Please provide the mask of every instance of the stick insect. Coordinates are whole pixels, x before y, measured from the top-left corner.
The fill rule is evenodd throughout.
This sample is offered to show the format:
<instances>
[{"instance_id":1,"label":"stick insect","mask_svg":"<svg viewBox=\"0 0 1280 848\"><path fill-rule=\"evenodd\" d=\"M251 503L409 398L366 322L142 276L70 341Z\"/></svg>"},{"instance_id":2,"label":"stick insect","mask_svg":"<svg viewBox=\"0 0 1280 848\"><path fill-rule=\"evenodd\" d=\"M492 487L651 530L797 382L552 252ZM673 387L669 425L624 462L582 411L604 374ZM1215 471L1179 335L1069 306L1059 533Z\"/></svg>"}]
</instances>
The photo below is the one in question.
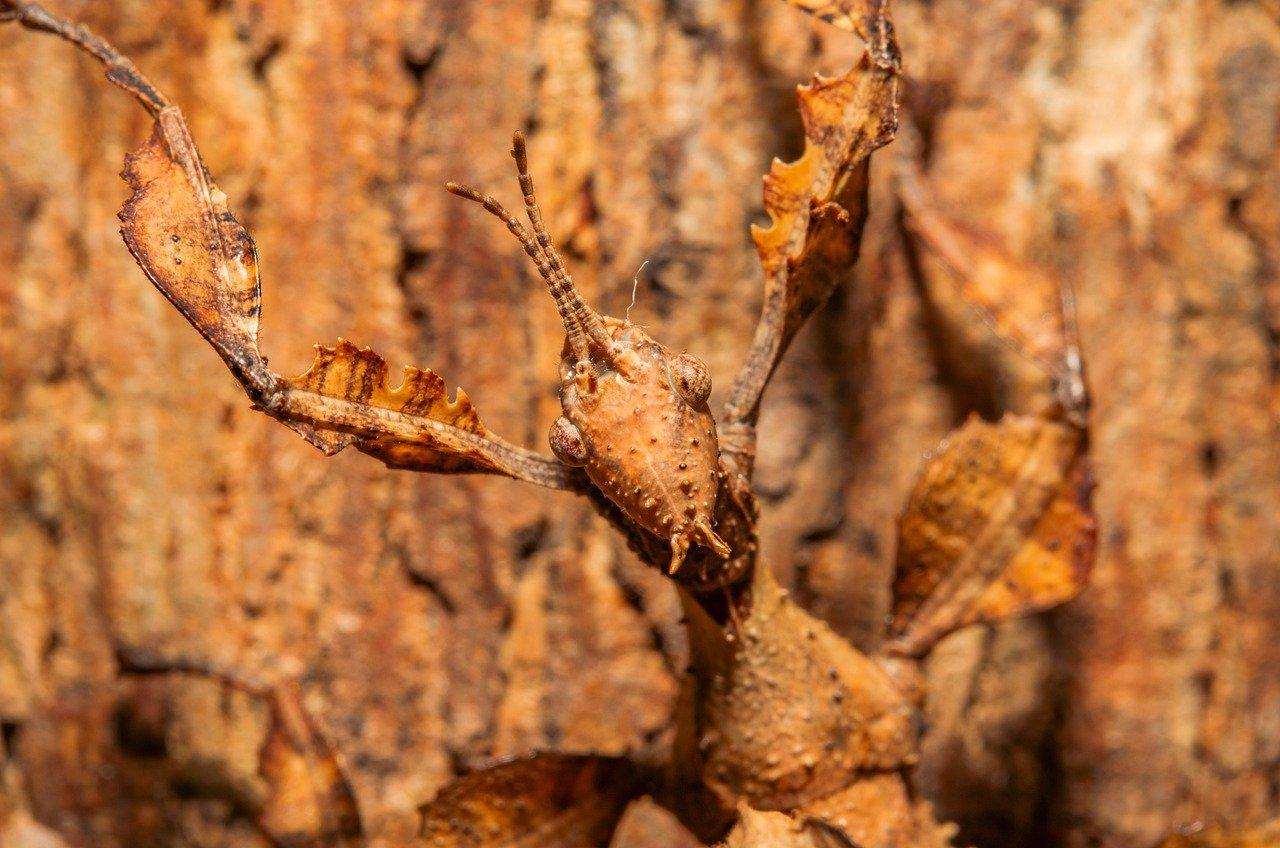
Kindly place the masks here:
<instances>
[{"instance_id":1,"label":"stick insect","mask_svg":"<svg viewBox=\"0 0 1280 848\"><path fill-rule=\"evenodd\" d=\"M954 224L932 198L920 171L904 168L899 179L904 224L922 258L928 292L951 292L983 313L985 330L1042 363L1062 402L962 426L926 465L901 519L893 613L879 654L863 654L794 602L758 555L756 502L751 483L761 399L775 369L806 320L852 278L867 215L871 155L895 138L901 65L885 0L791 3L861 37L868 48L847 74L815 80L798 92L807 148L795 163L775 162L764 182L769 225L752 231L766 280L763 310L749 352L717 417L708 406L712 377L696 355L674 352L635 323L599 314L579 293L540 210L524 138L517 132L511 146L526 222L489 194L451 182L445 188L491 213L519 241L547 289L566 330L559 370L562 415L549 425L549 455L508 442L487 428L461 389L452 398L435 372L407 367L396 385L380 355L345 341L319 348L308 372L289 378L269 370L258 344L261 291L255 246L202 161L182 112L106 40L34 3L0 0L0 19L61 38L93 57L152 117L152 137L126 160L124 176L133 192L120 213L124 241L145 275L221 357L256 409L288 426L328 455L352 447L398 469L439 473L489 473L584 496L628 539L639 558L670 575L680 589L693 659L691 708L679 717L682 741L665 764L639 763L582 752L542 752L461 777L423 807L419 845L600 845L630 830L618 824L633 799L648 793L680 819L670 832L694 845L725 838L730 845L931 848L948 844L953 832L912 789L908 776L917 758L918 661L945 635L968 624L1003 620L1068 601L1085 583L1093 537L1079 362L1059 284ZM254 818L267 837L281 844L363 845L367 837L337 756L281 688L257 683L239 688L270 700L279 738L262 769L280 779L315 784L275 788L280 801ZM121 667L138 674L202 674L233 683L236 677L182 659L167 663L124 652ZM1010 294L1028 281L1044 296L1032 310Z\"/></svg>"}]
</instances>

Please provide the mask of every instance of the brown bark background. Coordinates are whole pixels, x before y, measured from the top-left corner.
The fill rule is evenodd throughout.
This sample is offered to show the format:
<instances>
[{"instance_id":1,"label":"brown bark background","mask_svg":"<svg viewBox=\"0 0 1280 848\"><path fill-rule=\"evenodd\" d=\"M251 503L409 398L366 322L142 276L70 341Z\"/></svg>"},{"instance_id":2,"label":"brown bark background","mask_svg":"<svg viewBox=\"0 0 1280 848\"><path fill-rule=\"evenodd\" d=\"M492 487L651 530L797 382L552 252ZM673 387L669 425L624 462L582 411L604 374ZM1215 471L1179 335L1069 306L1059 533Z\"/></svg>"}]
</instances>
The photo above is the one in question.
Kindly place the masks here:
<instances>
[{"instance_id":1,"label":"brown bark background","mask_svg":"<svg viewBox=\"0 0 1280 848\"><path fill-rule=\"evenodd\" d=\"M148 119L67 44L0 27L0 720L11 773L37 818L75 845L254 845L258 839L233 811L251 781L262 710L196 680L172 688L118 678L112 642L205 659L267 679L298 678L310 708L349 764L370 830L389 841L413 833L416 808L460 768L528 749L659 751L667 743L684 651L672 588L639 565L582 500L506 480L397 474L354 452L327 460L286 429L253 412L211 351L146 282L117 236L122 156L147 137ZM1055 267L1077 287L1090 389L1101 552L1089 590L1049 617L953 635L933 655L920 788L979 845L1143 845L1194 821L1246 824L1280 814L1280 432L1280 156L1280 7L1272 0L902 0L895 13L909 79L908 117L925 131L929 174L958 217L996 231L1017 254ZM815 70L842 71L861 47L774 0L369 0L62 0L54 5L116 41L186 113L206 161L260 248L264 278L264 348L282 374L305 369L314 343L345 337L464 385L495 432L540 449L555 411L559 321L518 246L491 220L441 190L446 178L478 184L511 201L518 197L507 151L511 129L527 129L548 222L592 301L621 315L642 262L634 319L707 360L722 390L742 357L759 309L761 277L747 229L763 216L759 180L771 156L800 152L793 88ZM925 452L972 408L986 408L941 363L891 196L891 146L875 157L875 200L856 289L845 292L804 331L765 400L759 469L765 553L804 604L863 646L881 629L893 556L895 516Z\"/></svg>"}]
</instances>

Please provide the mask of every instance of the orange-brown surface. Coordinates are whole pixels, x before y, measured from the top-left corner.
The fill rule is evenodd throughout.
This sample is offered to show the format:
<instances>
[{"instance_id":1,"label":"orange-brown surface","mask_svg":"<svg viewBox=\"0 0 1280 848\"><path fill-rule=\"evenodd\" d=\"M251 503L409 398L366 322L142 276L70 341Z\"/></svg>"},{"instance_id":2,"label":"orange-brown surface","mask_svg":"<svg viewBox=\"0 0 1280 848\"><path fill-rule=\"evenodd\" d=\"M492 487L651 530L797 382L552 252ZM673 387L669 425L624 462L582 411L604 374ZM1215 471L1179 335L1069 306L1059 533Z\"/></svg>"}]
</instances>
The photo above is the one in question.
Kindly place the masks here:
<instances>
[{"instance_id":1,"label":"orange-brown surface","mask_svg":"<svg viewBox=\"0 0 1280 848\"><path fill-rule=\"evenodd\" d=\"M940 0L897 7L908 121L924 136L920 150L885 148L873 162L868 234L852 281L796 340L763 404L756 474L763 551L796 601L863 648L875 648L888 610L900 513L927 452L968 414L1032 411L967 372L969 337L954 331L939 274L962 274L919 235L907 249L888 157L919 154L935 206L966 228L995 234L1014 263L1032 260L1076 284L1087 373L1100 554L1085 594L1051 618L964 630L943 639L925 665L928 725L915 778L940 819L959 820L962 840L984 844L1147 845L1195 821L1246 827L1276 814L1278 560L1280 551L1276 368L1280 26L1270 1L1199 4ZM0 704L6 762L0 827L77 844L261 844L238 805L260 766L264 706L210 682L120 675L115 644L203 658L263 680L298 681L301 702L346 763L368 830L382 841L410 839L419 808L460 768L536 749L656 752L668 744L685 648L671 585L638 564L583 500L500 478L397 474L351 451L328 459L249 407L213 353L146 283L119 240L120 163L150 132L147 116L65 45L5 26L0 36ZM439 189L445 179L504 186L510 130L527 129L547 219L591 303L621 315L643 261L632 319L708 362L722 403L758 316L763 283L747 224L766 221L758 180L771 156L803 153L792 87L815 70L842 73L862 49L846 35L766 0L478 2L68 2L55 4L106 34L182 107L211 171L258 246L265 281L262 348L279 374L303 373L312 341L344 337L467 386L490 429L539 451L554 416L561 326L517 247Z\"/></svg>"}]
</instances>

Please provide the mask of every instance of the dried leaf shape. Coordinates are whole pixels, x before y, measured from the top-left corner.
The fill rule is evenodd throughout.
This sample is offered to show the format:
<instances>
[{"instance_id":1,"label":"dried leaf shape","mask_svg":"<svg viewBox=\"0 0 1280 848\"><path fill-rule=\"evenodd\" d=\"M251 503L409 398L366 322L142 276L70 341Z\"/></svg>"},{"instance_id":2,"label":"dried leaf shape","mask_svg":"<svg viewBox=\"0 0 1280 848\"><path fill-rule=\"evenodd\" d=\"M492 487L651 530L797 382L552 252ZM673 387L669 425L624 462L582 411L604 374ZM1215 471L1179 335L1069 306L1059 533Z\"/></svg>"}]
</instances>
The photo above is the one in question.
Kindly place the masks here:
<instances>
[{"instance_id":1,"label":"dried leaf shape","mask_svg":"<svg viewBox=\"0 0 1280 848\"><path fill-rule=\"evenodd\" d=\"M151 280L214 346L260 405L330 455L352 444L396 467L435 472L494 472L557 487L572 479L571 473L553 460L536 458L490 434L463 392L451 401L443 380L431 372L407 368L399 388L388 386L386 362L376 353L341 340L335 348L319 347L311 369L300 377L281 380L266 369L256 341L260 295L253 241L226 209L226 197L210 182L180 117L172 107L161 112L151 141L128 160L125 174L135 193L122 210L122 232L135 258Z\"/></svg>"},{"instance_id":2,"label":"dried leaf shape","mask_svg":"<svg viewBox=\"0 0 1280 848\"><path fill-rule=\"evenodd\" d=\"M867 211L868 156L892 139L897 126L897 72L878 66L866 55L843 77L828 79L818 77L798 91L806 138L806 152L792 164L775 161L764 181L765 207L772 221L768 228L753 228L752 233L765 274L765 302L749 355L732 388L724 416L727 426L753 424L763 389L793 337L806 320L853 272Z\"/></svg>"},{"instance_id":3,"label":"dried leaf shape","mask_svg":"<svg viewBox=\"0 0 1280 848\"><path fill-rule=\"evenodd\" d=\"M597 756L539 753L501 763L460 778L447 785L433 801L421 807L421 835L431 848L514 848L542 846L549 848L597 848L606 844L639 781L633 765L624 760Z\"/></svg>"},{"instance_id":4,"label":"dried leaf shape","mask_svg":"<svg viewBox=\"0 0 1280 848\"><path fill-rule=\"evenodd\" d=\"M460 388L451 400L444 380L431 371L405 367L399 387L388 384L388 366L379 354L341 339L334 348L317 346L317 356L306 374L282 381L293 416L282 419L311 443L331 455L351 444L394 468L447 473L483 471L501 473L556 488L576 486L574 472L556 462L535 456L531 463L529 452L505 443L485 428L468 396Z\"/></svg>"},{"instance_id":5,"label":"dried leaf shape","mask_svg":"<svg viewBox=\"0 0 1280 848\"><path fill-rule=\"evenodd\" d=\"M1091 563L1096 529L1090 506L1091 487L1080 430L1064 423L1009 414L995 425L973 417L947 440L920 475L900 522L893 614L885 650L899 655L921 655L945 634L972 622L1002 620L1056 605L1074 597L1084 585Z\"/></svg>"},{"instance_id":6,"label":"dried leaf shape","mask_svg":"<svg viewBox=\"0 0 1280 848\"><path fill-rule=\"evenodd\" d=\"M450 402L444 381L432 372L408 368L398 389L387 385L387 365L379 355L341 340L335 348L319 347L311 369L300 377L282 380L267 370L256 343L260 294L253 241L226 209L226 197L211 184L177 112L171 108L161 112L151 142L129 159L125 174L135 192L122 211L122 232L135 258L151 280L215 347L260 406L330 455L352 444L394 467L436 472L494 472L554 487L568 487L576 475L556 462L505 443L487 430L463 392Z\"/></svg>"},{"instance_id":7,"label":"dried leaf shape","mask_svg":"<svg viewBox=\"0 0 1280 848\"><path fill-rule=\"evenodd\" d=\"M395 466L423 471L499 473L556 488L580 488L582 475L555 460L504 442L485 429L464 394L450 402L443 381L432 373L409 369L400 388L386 386L386 363L374 353L342 342L334 349L321 348L311 371L288 381L271 372L257 345L261 292L254 242L229 211L226 196L218 189L201 160L184 118L121 54L83 28L55 16L34 4L21 4L6 15L27 27L59 35L103 62L110 80L134 95L155 119L149 142L127 158L124 175L134 192L120 213L123 239L148 278L217 351L258 407L301 433L312 443L332 454L350 444Z\"/></svg>"},{"instance_id":8,"label":"dried leaf shape","mask_svg":"<svg viewBox=\"0 0 1280 848\"><path fill-rule=\"evenodd\" d=\"M989 333L1040 366L1053 381L1067 411L1078 411L1085 405L1084 387L1079 373L1080 359L1075 338L1070 289L1049 269L1013 256L995 234L966 225L944 212L915 161L906 154L900 157L898 172L899 195L906 215L904 219L918 254L925 288L951 334L963 336L974 318L984 324L978 334ZM1020 379L996 363L991 369L1002 382L1011 383ZM911 151L915 146L913 142L904 149Z\"/></svg>"},{"instance_id":9,"label":"dried leaf shape","mask_svg":"<svg viewBox=\"0 0 1280 848\"><path fill-rule=\"evenodd\" d=\"M1074 598L1087 582L1094 555L1096 536L1096 523L1092 513L1090 498L1093 484L1085 456L1078 456L1035 528L999 579L991 584L979 598L972 611L957 626L982 622L993 623L1053 608Z\"/></svg>"},{"instance_id":10,"label":"dried leaf shape","mask_svg":"<svg viewBox=\"0 0 1280 848\"><path fill-rule=\"evenodd\" d=\"M176 108L169 105L156 114L154 130L146 144L126 157L123 176L135 192L121 210L122 236L133 256L155 286L209 342L240 379L265 390L271 382L257 345L261 291L254 242L228 210L226 195L216 188L200 159L183 118Z\"/></svg>"},{"instance_id":11,"label":"dried leaf shape","mask_svg":"<svg viewBox=\"0 0 1280 848\"><path fill-rule=\"evenodd\" d=\"M788 4L839 28L856 34L866 42L873 59L879 67L899 67L900 59L888 14L889 0L785 0Z\"/></svg>"}]
</instances>

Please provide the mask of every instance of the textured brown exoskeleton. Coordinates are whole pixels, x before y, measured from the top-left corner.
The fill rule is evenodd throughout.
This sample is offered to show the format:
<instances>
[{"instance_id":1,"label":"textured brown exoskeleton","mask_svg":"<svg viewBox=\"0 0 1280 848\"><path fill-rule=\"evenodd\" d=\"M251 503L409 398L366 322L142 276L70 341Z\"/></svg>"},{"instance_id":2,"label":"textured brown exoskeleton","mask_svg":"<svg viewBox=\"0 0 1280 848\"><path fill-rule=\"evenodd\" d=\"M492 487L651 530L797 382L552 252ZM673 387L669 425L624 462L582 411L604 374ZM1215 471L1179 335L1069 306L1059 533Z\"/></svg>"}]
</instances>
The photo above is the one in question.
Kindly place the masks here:
<instances>
[{"instance_id":1,"label":"textured brown exoskeleton","mask_svg":"<svg viewBox=\"0 0 1280 848\"><path fill-rule=\"evenodd\" d=\"M584 468L590 481L629 517L646 530L671 542L670 574L677 572L691 543L699 542L726 558L731 551L712 526L721 472L715 422L707 404L712 385L706 366L690 353L675 355L638 326L596 313L577 291L545 228L529 171L524 137L515 133L512 152L534 237L496 199L452 182L445 187L453 193L476 202L504 222L535 263L554 300L567 332L561 363L561 400L564 414L553 423L548 437L554 454L567 465Z\"/></svg>"},{"instance_id":2,"label":"textured brown exoskeleton","mask_svg":"<svg viewBox=\"0 0 1280 848\"><path fill-rule=\"evenodd\" d=\"M121 211L123 239L148 278L214 348L257 407L330 455L351 446L396 468L443 473L492 473L589 496L646 562L674 573L686 617L693 673L670 761L660 765L556 751L508 762L456 782L422 808L422 837L437 846L544 844L588 848L602 844L630 799L645 792L673 809L704 841L722 838L736 817L729 844L744 846L858 845L867 848L941 848L950 837L908 781L917 753L918 660L944 635L967 624L1006 619L1071 599L1086 580L1094 535L1082 408L1084 390L1067 314L1056 314L1059 284L956 228L924 191L924 179L902 179L903 223L922 261L922 288L938 301L943 322L960 325L976 304L989 318L980 328L1038 362L1069 391L1047 393L1066 402L1005 407L1000 422L969 421L926 464L902 516L891 619L877 654L862 653L799 605L757 559L755 502L750 483L761 397L784 352L806 320L853 274L867 212L871 154L895 137L899 62L885 0L787 0L863 38L870 48L844 76L816 79L798 92L807 146L795 163L775 162L764 182L769 226L752 230L765 278L764 308L746 360L730 387L718 427L708 405L712 382L704 364L688 353L674 354L637 325L597 314L577 291L544 225L519 133L513 151L531 230L490 196L450 183L449 191L482 204L518 238L549 288L567 334L559 368L562 414L549 428L553 457L507 442L485 428L469 398L430 371L408 368L395 385L381 356L345 341L319 349L310 370L290 379L270 370L258 347L260 291L255 247L202 162L182 114L112 46L34 3L0 0L0 18L60 36L94 56L154 118L152 138L127 158L124 176L134 192ZM337 757L309 723L282 708L273 797L339 798L340 822L319 802L309 818L289 803L265 830L318 845L364 844L363 825ZM150 662L135 672L191 671L191 664ZM307 793L288 783L309 769L321 775ZM668 822L671 844L694 842ZM996 382L1009 383L1001 362L992 362ZM1037 377L1023 395L1045 396Z\"/></svg>"}]
</instances>

